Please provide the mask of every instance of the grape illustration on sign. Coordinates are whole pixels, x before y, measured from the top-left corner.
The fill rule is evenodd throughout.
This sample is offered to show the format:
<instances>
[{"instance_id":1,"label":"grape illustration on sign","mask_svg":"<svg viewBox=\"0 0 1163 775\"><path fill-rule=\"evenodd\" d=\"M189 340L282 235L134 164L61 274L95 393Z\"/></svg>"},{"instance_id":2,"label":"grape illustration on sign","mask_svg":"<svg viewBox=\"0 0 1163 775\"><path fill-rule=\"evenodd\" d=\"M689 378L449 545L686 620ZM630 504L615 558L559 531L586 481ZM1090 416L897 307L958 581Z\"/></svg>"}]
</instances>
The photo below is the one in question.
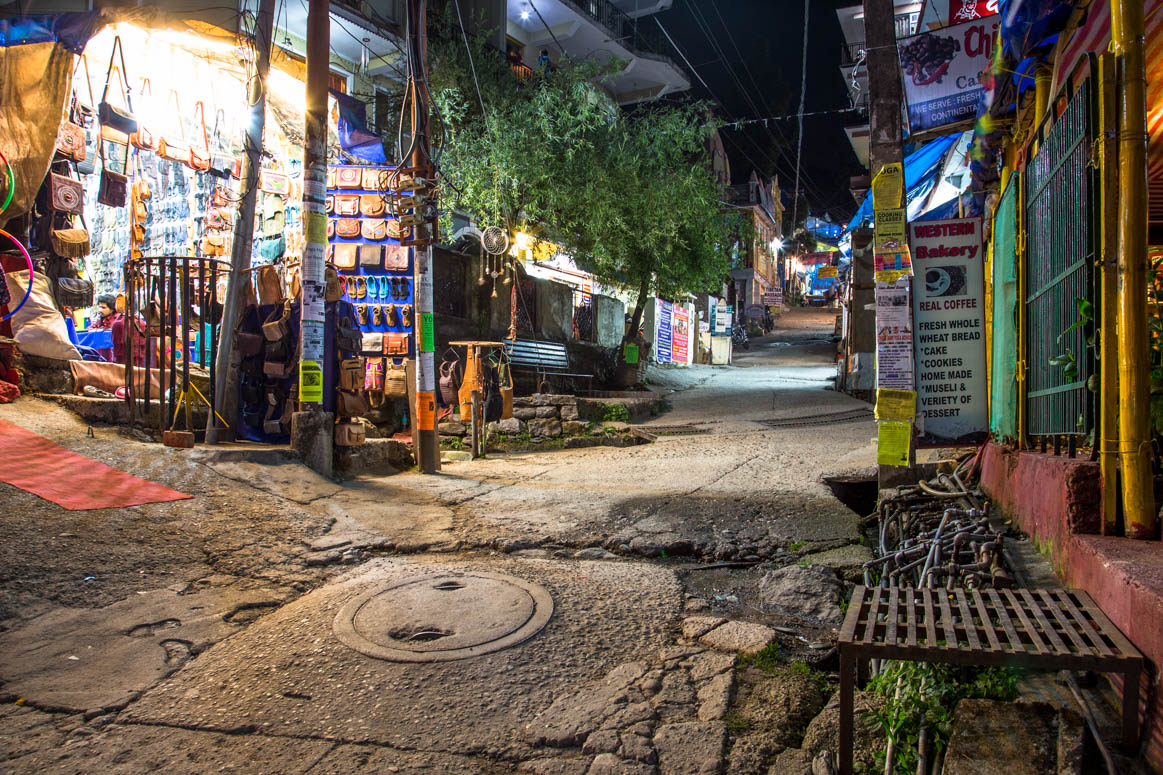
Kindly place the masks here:
<instances>
[{"instance_id":1,"label":"grape illustration on sign","mask_svg":"<svg viewBox=\"0 0 1163 775\"><path fill-rule=\"evenodd\" d=\"M983 92L982 75L989 65L999 16L993 15L900 40L898 44L907 104L910 130L913 134L974 118L980 97Z\"/></svg>"}]
</instances>

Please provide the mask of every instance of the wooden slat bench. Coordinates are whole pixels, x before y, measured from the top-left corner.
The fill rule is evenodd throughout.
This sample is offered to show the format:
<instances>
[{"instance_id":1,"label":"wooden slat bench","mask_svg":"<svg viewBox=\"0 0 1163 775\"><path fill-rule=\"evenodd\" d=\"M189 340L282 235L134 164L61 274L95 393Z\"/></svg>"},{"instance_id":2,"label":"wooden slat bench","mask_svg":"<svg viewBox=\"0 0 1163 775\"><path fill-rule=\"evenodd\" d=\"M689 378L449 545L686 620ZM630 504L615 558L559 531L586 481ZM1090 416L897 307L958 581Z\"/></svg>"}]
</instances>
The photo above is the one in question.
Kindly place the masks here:
<instances>
[{"instance_id":1,"label":"wooden slat bench","mask_svg":"<svg viewBox=\"0 0 1163 775\"><path fill-rule=\"evenodd\" d=\"M1085 592L1047 589L956 590L870 587L856 586L839 636L840 684L839 766L841 775L853 775L853 695L857 669L863 677L868 659L889 659L983 666L999 665L1050 670L1064 669L1122 673L1124 677L1122 717L1123 748L1132 753L1137 746L1138 729L1139 683L1144 658Z\"/></svg>"},{"instance_id":2,"label":"wooden slat bench","mask_svg":"<svg viewBox=\"0 0 1163 775\"><path fill-rule=\"evenodd\" d=\"M585 380L587 384L587 391L592 392L592 374L571 372L567 346L563 343L535 340L505 340L504 347L511 366L515 371L522 371L536 373L538 392L550 392L549 377L562 377Z\"/></svg>"}]
</instances>

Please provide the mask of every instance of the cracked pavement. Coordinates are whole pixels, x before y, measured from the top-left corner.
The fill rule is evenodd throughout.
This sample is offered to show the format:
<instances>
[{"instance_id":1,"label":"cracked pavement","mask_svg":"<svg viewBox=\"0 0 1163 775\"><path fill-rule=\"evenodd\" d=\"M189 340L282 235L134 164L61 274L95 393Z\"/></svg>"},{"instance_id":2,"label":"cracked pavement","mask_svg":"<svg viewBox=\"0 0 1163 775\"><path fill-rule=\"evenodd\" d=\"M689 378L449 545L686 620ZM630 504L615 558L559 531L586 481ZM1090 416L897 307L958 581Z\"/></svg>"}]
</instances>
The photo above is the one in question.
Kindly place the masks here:
<instances>
[{"instance_id":1,"label":"cracked pavement","mask_svg":"<svg viewBox=\"0 0 1163 775\"><path fill-rule=\"evenodd\" d=\"M782 564L859 541L858 520L818 479L821 475L866 469L874 463L872 420L773 429L762 420L818 416L867 406L831 390L831 312L797 309L731 367L657 370L651 382L669 393L670 410L646 427L690 426L706 432L660 436L655 444L506 455L448 466L436 477L412 472L336 483L314 475L278 452L234 447L175 450L138 442L109 427L93 430L56 405L30 398L0 408L1 416L107 464L195 495L191 501L72 513L1 483L0 487L0 753L1 772L478 773L720 772L727 764L728 735L723 720L735 684L722 671L734 658L683 638L682 617L704 603L683 591L682 562L728 560ZM443 570L505 572L548 588L556 608L545 630L518 646L471 659L435 664L402 664L368 658L336 641L331 624L343 602L391 573L428 574Z\"/></svg>"}]
</instances>

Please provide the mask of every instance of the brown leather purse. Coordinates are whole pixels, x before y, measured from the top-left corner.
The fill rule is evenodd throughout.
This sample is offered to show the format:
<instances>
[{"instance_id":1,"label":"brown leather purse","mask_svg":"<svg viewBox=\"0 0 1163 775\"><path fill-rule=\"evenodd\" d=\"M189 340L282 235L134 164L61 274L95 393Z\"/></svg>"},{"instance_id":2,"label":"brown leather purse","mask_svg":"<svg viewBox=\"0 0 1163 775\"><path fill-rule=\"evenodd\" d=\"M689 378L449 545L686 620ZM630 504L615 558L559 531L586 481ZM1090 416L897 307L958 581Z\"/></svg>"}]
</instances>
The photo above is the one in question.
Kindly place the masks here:
<instances>
[{"instance_id":1,"label":"brown leather purse","mask_svg":"<svg viewBox=\"0 0 1163 775\"><path fill-rule=\"evenodd\" d=\"M407 230L403 227L398 219L393 218L386 221L387 233L390 238L400 240Z\"/></svg>"},{"instance_id":2,"label":"brown leather purse","mask_svg":"<svg viewBox=\"0 0 1163 775\"><path fill-rule=\"evenodd\" d=\"M50 206L52 210L73 215L81 214L83 207L83 188L80 182L67 176L54 173L50 173Z\"/></svg>"},{"instance_id":3,"label":"brown leather purse","mask_svg":"<svg viewBox=\"0 0 1163 775\"><path fill-rule=\"evenodd\" d=\"M361 186L361 169L353 167L339 167L335 169L335 183L338 188L343 189L359 189Z\"/></svg>"},{"instance_id":4,"label":"brown leather purse","mask_svg":"<svg viewBox=\"0 0 1163 775\"><path fill-rule=\"evenodd\" d=\"M406 271L409 267L409 248L397 245L386 245L385 249L384 268L390 271Z\"/></svg>"},{"instance_id":5,"label":"brown leather purse","mask_svg":"<svg viewBox=\"0 0 1163 775\"><path fill-rule=\"evenodd\" d=\"M384 197L379 194L364 194L359 196L359 211L362 215L370 217L378 217L383 215L385 211Z\"/></svg>"},{"instance_id":6,"label":"brown leather purse","mask_svg":"<svg viewBox=\"0 0 1163 775\"><path fill-rule=\"evenodd\" d=\"M334 211L337 216L358 216L360 212L360 195L335 195L334 200Z\"/></svg>"},{"instance_id":7,"label":"brown leather purse","mask_svg":"<svg viewBox=\"0 0 1163 775\"><path fill-rule=\"evenodd\" d=\"M86 157L86 149L84 128L67 119L60 127L56 144L56 151L63 156L74 161L84 161Z\"/></svg>"},{"instance_id":8,"label":"brown leather purse","mask_svg":"<svg viewBox=\"0 0 1163 775\"><path fill-rule=\"evenodd\" d=\"M365 245L359 245L358 252L360 266L370 268L381 268L383 259L383 250L381 245Z\"/></svg>"},{"instance_id":9,"label":"brown leather purse","mask_svg":"<svg viewBox=\"0 0 1163 775\"><path fill-rule=\"evenodd\" d=\"M334 445L344 447L360 446L364 444L366 439L366 429L362 421L358 420L351 421L341 420L336 423L334 431Z\"/></svg>"},{"instance_id":10,"label":"brown leather purse","mask_svg":"<svg viewBox=\"0 0 1163 775\"><path fill-rule=\"evenodd\" d=\"M361 223L361 234L364 239L373 240L384 240L387 234L385 220L381 218L379 219L364 219Z\"/></svg>"},{"instance_id":11,"label":"brown leather purse","mask_svg":"<svg viewBox=\"0 0 1163 775\"><path fill-rule=\"evenodd\" d=\"M334 246L334 262L337 268L342 269L354 269L357 264L357 259L358 245L351 243L339 243Z\"/></svg>"},{"instance_id":12,"label":"brown leather purse","mask_svg":"<svg viewBox=\"0 0 1163 775\"><path fill-rule=\"evenodd\" d=\"M364 168L361 176L363 189L373 191L387 191L391 173L391 170L386 168Z\"/></svg>"},{"instance_id":13,"label":"brown leather purse","mask_svg":"<svg viewBox=\"0 0 1163 775\"><path fill-rule=\"evenodd\" d=\"M188 163L190 167L196 171L204 172L209 171L211 162L211 155L205 118L205 110L203 101L197 101L195 109L200 118L203 137L203 147L200 148L191 143Z\"/></svg>"},{"instance_id":14,"label":"brown leather purse","mask_svg":"<svg viewBox=\"0 0 1163 775\"><path fill-rule=\"evenodd\" d=\"M336 223L336 235L341 238L348 239L359 238L361 231L360 220L356 218L339 218Z\"/></svg>"},{"instance_id":15,"label":"brown leather purse","mask_svg":"<svg viewBox=\"0 0 1163 775\"><path fill-rule=\"evenodd\" d=\"M403 332L385 332L383 335L383 351L385 355L400 356L407 356L409 353L409 342L410 334Z\"/></svg>"}]
</instances>

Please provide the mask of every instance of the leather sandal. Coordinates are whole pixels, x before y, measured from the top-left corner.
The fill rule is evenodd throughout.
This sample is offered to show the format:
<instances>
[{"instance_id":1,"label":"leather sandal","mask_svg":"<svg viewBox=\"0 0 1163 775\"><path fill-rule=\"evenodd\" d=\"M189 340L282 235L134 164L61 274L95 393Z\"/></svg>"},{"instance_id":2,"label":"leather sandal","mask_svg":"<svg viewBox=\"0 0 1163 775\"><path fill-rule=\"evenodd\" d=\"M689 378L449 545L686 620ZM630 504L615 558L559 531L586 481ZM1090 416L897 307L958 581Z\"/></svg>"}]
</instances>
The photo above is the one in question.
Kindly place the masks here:
<instances>
[{"instance_id":1,"label":"leather sandal","mask_svg":"<svg viewBox=\"0 0 1163 775\"><path fill-rule=\"evenodd\" d=\"M367 305L359 304L355 306L358 322L361 326L365 326L369 324L369 311Z\"/></svg>"},{"instance_id":2,"label":"leather sandal","mask_svg":"<svg viewBox=\"0 0 1163 775\"><path fill-rule=\"evenodd\" d=\"M382 325L384 316L383 313L383 307L377 304L373 306L371 310L372 320L372 326L378 327Z\"/></svg>"},{"instance_id":3,"label":"leather sandal","mask_svg":"<svg viewBox=\"0 0 1163 775\"><path fill-rule=\"evenodd\" d=\"M401 309L400 315L402 327L407 328L411 327L412 323L411 321L412 309L412 305L404 305Z\"/></svg>"},{"instance_id":4,"label":"leather sandal","mask_svg":"<svg viewBox=\"0 0 1163 775\"><path fill-rule=\"evenodd\" d=\"M385 314L387 327L396 327L398 323L397 318L396 309L397 309L395 305L385 305L386 316Z\"/></svg>"}]
</instances>

